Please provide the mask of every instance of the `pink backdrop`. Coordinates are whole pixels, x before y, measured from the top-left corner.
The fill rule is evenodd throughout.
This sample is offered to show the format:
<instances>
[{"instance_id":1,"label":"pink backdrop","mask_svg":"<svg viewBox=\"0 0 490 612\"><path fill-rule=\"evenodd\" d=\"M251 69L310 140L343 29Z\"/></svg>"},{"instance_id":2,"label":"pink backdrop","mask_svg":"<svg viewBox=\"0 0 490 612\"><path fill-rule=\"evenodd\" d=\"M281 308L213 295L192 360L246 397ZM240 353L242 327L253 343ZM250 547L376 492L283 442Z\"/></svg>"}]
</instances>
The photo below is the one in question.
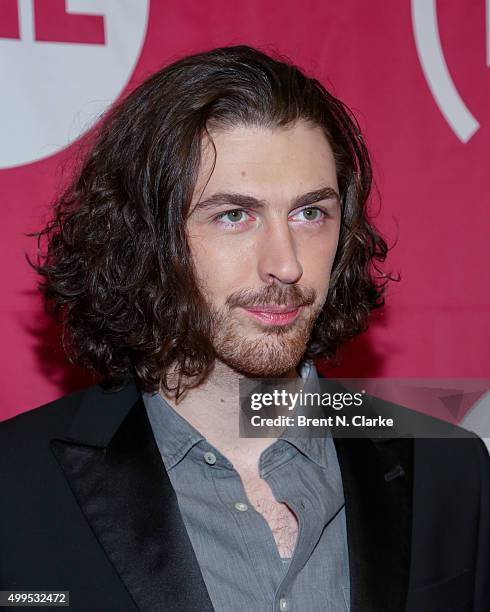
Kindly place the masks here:
<instances>
[{"instance_id":1,"label":"pink backdrop","mask_svg":"<svg viewBox=\"0 0 490 612\"><path fill-rule=\"evenodd\" d=\"M62 168L74 150L68 145L108 103L125 94L150 73L179 56L217 46L244 43L281 52L322 81L355 110L372 153L380 208L377 223L393 246L388 268L401 274L402 282L390 285L384 314L375 318L369 332L348 346L338 375L398 377L489 377L489 212L488 150L490 143L490 5L483 0L438 1L286 0L275 2L252 0L179 0L151 1L146 15L145 0L124 2L44 0L33 2L28 15L15 0L0 0L0 63L2 78L1 170L3 293L1 325L2 347L0 420L90 384L79 371L64 366L56 328L47 321L35 290L36 278L25 261L24 252L35 254L35 241L22 235L40 228L47 214L49 204L60 185Z\"/></svg>"}]
</instances>

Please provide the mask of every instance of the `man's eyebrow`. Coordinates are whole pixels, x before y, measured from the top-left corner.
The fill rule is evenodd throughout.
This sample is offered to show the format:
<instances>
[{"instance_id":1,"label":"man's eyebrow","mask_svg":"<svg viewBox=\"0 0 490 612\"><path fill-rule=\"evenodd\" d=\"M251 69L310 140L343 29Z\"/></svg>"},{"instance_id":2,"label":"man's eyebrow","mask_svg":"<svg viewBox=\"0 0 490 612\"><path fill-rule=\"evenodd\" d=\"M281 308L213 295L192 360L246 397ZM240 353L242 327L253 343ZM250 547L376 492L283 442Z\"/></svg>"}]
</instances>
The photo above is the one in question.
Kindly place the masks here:
<instances>
[{"instance_id":1,"label":"man's eyebrow","mask_svg":"<svg viewBox=\"0 0 490 612\"><path fill-rule=\"evenodd\" d=\"M218 192L199 202L194 207L193 212L200 210L211 210L223 205L231 205L254 209L260 209L266 207L268 202L256 198L252 196L233 192ZM329 185L321 188L311 191L295 198L292 203L293 208L313 204L323 200L337 200L340 205L340 197L337 191Z\"/></svg>"}]
</instances>

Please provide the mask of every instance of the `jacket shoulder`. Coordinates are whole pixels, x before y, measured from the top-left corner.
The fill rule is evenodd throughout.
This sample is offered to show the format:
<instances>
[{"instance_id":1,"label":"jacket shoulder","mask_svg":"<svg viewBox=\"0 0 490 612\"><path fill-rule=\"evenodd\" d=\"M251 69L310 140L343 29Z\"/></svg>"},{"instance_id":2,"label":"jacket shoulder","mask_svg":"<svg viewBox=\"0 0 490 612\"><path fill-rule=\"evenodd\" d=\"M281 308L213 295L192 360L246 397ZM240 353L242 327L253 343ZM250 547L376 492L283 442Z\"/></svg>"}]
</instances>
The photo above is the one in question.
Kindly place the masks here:
<instances>
[{"instance_id":1,"label":"jacket shoulder","mask_svg":"<svg viewBox=\"0 0 490 612\"><path fill-rule=\"evenodd\" d=\"M55 438L77 440L83 444L105 446L139 396L139 389L129 381L121 390L106 389L99 385L94 385L52 401L15 416L0 423L0 465L11 459L15 463L22 461L31 461L37 457L45 456L47 451L50 456L50 441Z\"/></svg>"},{"instance_id":2,"label":"jacket shoulder","mask_svg":"<svg viewBox=\"0 0 490 612\"><path fill-rule=\"evenodd\" d=\"M58 423L65 421L68 416L72 415L80 404L83 397L92 386L63 396L49 402L27 410L0 422L0 436L6 436L20 433L37 432L47 427L51 427L55 428Z\"/></svg>"},{"instance_id":3,"label":"jacket shoulder","mask_svg":"<svg viewBox=\"0 0 490 612\"><path fill-rule=\"evenodd\" d=\"M26 411L0 422L0 465L12 467L24 461L32 462L36 458L40 458L49 450L49 442L52 438L61 436L66 432L87 392L95 387L89 387L64 396Z\"/></svg>"}]
</instances>

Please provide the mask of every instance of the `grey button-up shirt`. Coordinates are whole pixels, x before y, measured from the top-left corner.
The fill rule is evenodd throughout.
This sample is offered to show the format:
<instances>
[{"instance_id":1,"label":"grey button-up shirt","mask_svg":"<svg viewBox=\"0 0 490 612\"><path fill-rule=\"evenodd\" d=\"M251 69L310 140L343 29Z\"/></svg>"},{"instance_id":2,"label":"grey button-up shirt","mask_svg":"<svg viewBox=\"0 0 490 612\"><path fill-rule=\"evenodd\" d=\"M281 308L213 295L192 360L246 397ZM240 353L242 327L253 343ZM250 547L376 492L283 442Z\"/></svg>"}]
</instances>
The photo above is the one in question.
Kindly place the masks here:
<instances>
[{"instance_id":1,"label":"grey button-up shirt","mask_svg":"<svg viewBox=\"0 0 490 612\"><path fill-rule=\"evenodd\" d=\"M293 558L281 559L269 524L249 501L239 475L231 463L157 393L152 395L143 393L143 397L148 415L162 459L175 492L185 525L215 611L226 612L237 610L244 612L344 612L349 609L349 569L344 500L339 465L332 437L290 436L287 431L262 452L259 461L259 474L269 485L276 499L287 503L297 516L299 527ZM319 382L313 362L304 362L300 373L309 386Z\"/></svg>"}]
</instances>

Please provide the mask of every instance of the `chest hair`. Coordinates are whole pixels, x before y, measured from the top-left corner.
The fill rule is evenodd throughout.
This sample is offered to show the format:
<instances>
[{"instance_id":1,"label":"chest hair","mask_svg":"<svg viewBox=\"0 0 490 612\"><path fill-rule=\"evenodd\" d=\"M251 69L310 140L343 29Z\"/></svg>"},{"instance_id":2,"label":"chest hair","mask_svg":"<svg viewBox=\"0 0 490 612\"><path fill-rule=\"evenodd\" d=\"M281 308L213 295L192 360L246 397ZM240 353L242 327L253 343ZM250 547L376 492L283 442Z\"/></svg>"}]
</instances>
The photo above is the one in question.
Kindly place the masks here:
<instances>
[{"instance_id":1,"label":"chest hair","mask_svg":"<svg viewBox=\"0 0 490 612\"><path fill-rule=\"evenodd\" d=\"M292 557L297 538L298 530L298 521L296 516L287 504L277 501L274 496L269 486L259 475L255 469L255 474L251 471L240 473L245 490L248 498L255 508L266 520L272 532L280 557Z\"/></svg>"}]
</instances>

